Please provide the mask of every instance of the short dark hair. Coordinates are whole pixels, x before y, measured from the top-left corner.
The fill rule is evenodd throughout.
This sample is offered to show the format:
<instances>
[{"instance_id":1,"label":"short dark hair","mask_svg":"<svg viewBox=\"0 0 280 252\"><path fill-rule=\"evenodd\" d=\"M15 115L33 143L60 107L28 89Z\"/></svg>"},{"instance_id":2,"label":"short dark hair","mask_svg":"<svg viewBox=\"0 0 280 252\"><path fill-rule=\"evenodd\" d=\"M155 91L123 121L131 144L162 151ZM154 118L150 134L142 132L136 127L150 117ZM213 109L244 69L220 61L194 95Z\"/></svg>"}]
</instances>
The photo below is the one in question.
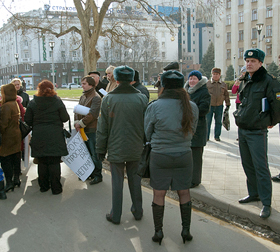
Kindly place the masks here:
<instances>
[{"instance_id":1,"label":"short dark hair","mask_svg":"<svg viewBox=\"0 0 280 252\"><path fill-rule=\"evenodd\" d=\"M96 74L100 76L100 72L96 71L92 71L88 73L88 75L92 74Z\"/></svg>"},{"instance_id":2,"label":"short dark hair","mask_svg":"<svg viewBox=\"0 0 280 252\"><path fill-rule=\"evenodd\" d=\"M86 80L89 85L95 87L96 85L95 80L93 79L94 78L88 75L86 76L84 76L81 81Z\"/></svg>"}]
</instances>

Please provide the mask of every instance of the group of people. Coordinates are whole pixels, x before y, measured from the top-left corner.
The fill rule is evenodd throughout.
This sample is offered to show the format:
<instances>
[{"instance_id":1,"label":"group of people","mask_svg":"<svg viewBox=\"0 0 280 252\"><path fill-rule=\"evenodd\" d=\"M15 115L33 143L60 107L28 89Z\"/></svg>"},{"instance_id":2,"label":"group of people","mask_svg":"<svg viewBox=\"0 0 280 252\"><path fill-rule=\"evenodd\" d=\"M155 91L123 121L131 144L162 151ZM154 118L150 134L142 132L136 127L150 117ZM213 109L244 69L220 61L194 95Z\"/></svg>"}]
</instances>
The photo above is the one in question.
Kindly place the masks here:
<instances>
[{"instance_id":1,"label":"group of people","mask_svg":"<svg viewBox=\"0 0 280 252\"><path fill-rule=\"evenodd\" d=\"M214 114L215 122L214 139L220 141L222 115L225 103L228 111L230 102L226 84L221 81L221 69L213 67L211 81L196 70L190 72L186 84L183 74L179 72L179 64L175 62L168 65L158 79L159 98L149 103L149 91L140 83L139 72L127 66L109 66L106 70L108 84L101 83L99 71L92 71L80 81L84 91L78 103L91 109L87 115L75 114L74 126L78 132L82 127L89 139L86 143L95 166L94 172L90 175L90 184L94 185L102 182L102 162L106 157L109 162L112 176L112 207L106 218L110 223L119 224L121 220L122 210L124 174L126 170L132 203L130 211L136 220L141 220L143 215L141 184L141 179L137 173L144 142L151 142L150 164L150 184L153 189L152 209L155 233L152 240L161 244L163 237L163 221L166 191L170 188L178 192L182 225L182 235L183 242L192 240L190 229L192 204L189 189L198 186L201 182L203 151L210 134L211 121ZM238 201L244 203L261 200L264 206L259 217L268 219L271 209L271 181L267 158L267 129L280 122L280 89L278 81L271 77L262 66L265 55L260 49L250 49L245 52L246 71L238 89L240 104L234 114L238 130L239 145L243 167L247 177L248 196ZM31 156L38 159L38 180L41 193L51 189L53 194L59 194L63 191L60 179L61 171L60 167L61 157L68 154L62 124L70 119L64 104L57 95L51 82L45 80L38 84L37 92L27 106L24 117L25 122L32 127ZM15 186L20 186L19 174L20 168L21 135L18 125L20 114L19 106L17 102L17 84L11 83L1 87L2 100L1 104L0 127L2 138L0 150L1 161L7 183L5 191L13 190ZM270 108L262 113L261 98L267 98Z\"/></svg>"}]
</instances>

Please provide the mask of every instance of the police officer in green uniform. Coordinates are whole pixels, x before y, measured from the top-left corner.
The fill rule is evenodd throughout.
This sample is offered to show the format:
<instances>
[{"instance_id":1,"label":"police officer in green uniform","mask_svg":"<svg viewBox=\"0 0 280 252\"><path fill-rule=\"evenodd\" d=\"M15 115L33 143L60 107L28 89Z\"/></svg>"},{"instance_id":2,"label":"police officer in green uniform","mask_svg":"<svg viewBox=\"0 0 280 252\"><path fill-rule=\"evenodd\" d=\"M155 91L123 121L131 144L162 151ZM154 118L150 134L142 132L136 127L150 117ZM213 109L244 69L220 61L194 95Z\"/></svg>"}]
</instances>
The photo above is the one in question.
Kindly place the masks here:
<instances>
[{"instance_id":1,"label":"police officer in green uniform","mask_svg":"<svg viewBox=\"0 0 280 252\"><path fill-rule=\"evenodd\" d=\"M267 152L267 128L271 128L280 121L280 86L277 80L268 74L266 70L262 65L266 54L261 49L250 49L245 52L244 56L247 71L244 79L239 86L241 106L234 113L236 124L238 126L239 146L241 157L242 165L247 178L247 182L248 196L239 200L239 203L247 203L255 201L261 201L263 206L259 216L264 219L269 217L271 213L271 202L272 188L271 177L268 165ZM262 106L263 98L266 98L268 106Z\"/></svg>"}]
</instances>

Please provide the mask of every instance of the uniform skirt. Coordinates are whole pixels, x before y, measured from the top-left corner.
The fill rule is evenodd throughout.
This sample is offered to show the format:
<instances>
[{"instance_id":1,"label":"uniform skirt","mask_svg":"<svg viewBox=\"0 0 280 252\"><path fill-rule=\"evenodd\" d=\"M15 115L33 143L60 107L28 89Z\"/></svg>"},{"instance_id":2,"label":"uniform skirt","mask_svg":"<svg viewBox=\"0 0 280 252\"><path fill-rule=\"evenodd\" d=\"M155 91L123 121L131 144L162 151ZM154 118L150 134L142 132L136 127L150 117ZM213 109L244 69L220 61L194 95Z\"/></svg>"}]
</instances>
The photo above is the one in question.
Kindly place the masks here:
<instances>
[{"instance_id":1,"label":"uniform skirt","mask_svg":"<svg viewBox=\"0 0 280 252\"><path fill-rule=\"evenodd\" d=\"M158 190L169 190L171 187L171 190L184 190L189 189L191 185L193 169L192 154L191 150L185 152L165 154L160 153L156 153L151 150L150 157L150 184L153 189Z\"/></svg>"}]
</instances>

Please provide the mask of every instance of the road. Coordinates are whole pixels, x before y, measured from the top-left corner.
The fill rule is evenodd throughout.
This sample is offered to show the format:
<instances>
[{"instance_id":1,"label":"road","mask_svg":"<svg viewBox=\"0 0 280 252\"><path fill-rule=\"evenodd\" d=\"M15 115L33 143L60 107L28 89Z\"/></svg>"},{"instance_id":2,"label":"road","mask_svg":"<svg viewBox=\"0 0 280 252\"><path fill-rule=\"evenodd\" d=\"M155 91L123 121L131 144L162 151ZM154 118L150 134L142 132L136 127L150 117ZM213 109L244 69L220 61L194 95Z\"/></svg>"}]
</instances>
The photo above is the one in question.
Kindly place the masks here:
<instances>
[{"instance_id":1,"label":"road","mask_svg":"<svg viewBox=\"0 0 280 252\"><path fill-rule=\"evenodd\" d=\"M66 165L62 163L62 175L63 193L59 195L52 195L50 191L41 194L38 187L36 165L32 164L28 169L23 170L22 181L22 186L7 194L8 199L0 202L1 219L0 224L0 252L48 252L52 251L59 252L95 252L99 251L136 252L164 251L173 252L181 251L202 252L220 252L252 251L257 252L280 251L280 246L212 217L198 211L193 211L192 219L191 232L194 237L193 241L183 244L180 234L181 230L180 210L177 202L167 197L164 220L164 238L161 246L151 240L153 233L153 226L151 206L152 198L152 190L143 187L144 218L140 221L135 221L130 211L131 200L129 195L127 183L125 183L124 190L123 215L120 225L114 225L106 221L105 214L109 212L111 205L111 179L110 172L104 170L104 179L102 183L92 186L87 182L79 181L76 176ZM76 103L70 102L65 102L71 116L73 108Z\"/></svg>"}]
</instances>

